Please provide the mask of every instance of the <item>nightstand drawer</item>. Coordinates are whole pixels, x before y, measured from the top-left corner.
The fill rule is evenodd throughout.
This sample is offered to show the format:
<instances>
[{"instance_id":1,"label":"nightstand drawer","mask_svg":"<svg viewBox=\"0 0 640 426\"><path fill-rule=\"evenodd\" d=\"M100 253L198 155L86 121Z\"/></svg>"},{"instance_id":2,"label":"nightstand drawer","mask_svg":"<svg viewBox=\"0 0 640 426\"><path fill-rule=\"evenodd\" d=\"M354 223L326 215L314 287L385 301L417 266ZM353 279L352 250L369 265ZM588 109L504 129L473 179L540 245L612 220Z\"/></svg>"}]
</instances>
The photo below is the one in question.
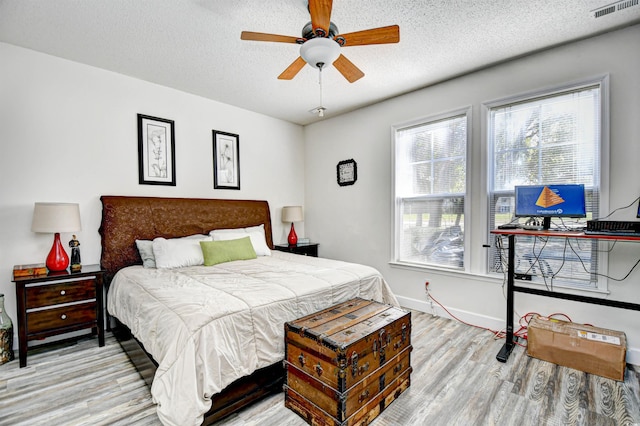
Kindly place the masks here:
<instances>
[{"instance_id":1,"label":"nightstand drawer","mask_svg":"<svg viewBox=\"0 0 640 426\"><path fill-rule=\"evenodd\" d=\"M96 322L96 302L92 301L84 303L67 305L50 309L39 310L31 312L27 312L27 321L29 334L60 328L73 326L75 325Z\"/></svg>"},{"instance_id":2,"label":"nightstand drawer","mask_svg":"<svg viewBox=\"0 0 640 426\"><path fill-rule=\"evenodd\" d=\"M29 309L91 299L96 299L96 288L94 279L85 279L83 280L55 284L26 286L26 308Z\"/></svg>"}]
</instances>

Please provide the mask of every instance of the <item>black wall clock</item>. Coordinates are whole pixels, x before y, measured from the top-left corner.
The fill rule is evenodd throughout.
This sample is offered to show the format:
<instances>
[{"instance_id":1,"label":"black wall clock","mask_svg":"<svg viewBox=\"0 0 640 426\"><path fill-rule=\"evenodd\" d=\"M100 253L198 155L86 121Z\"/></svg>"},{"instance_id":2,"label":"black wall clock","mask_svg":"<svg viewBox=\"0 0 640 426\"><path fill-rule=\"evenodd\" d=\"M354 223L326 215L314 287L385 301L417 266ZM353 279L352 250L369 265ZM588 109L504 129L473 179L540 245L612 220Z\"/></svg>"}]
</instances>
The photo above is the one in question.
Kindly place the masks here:
<instances>
[{"instance_id":1,"label":"black wall clock","mask_svg":"<svg viewBox=\"0 0 640 426\"><path fill-rule=\"evenodd\" d=\"M357 179L357 163L352 159L341 161L337 164L337 183L341 186L353 185Z\"/></svg>"}]
</instances>

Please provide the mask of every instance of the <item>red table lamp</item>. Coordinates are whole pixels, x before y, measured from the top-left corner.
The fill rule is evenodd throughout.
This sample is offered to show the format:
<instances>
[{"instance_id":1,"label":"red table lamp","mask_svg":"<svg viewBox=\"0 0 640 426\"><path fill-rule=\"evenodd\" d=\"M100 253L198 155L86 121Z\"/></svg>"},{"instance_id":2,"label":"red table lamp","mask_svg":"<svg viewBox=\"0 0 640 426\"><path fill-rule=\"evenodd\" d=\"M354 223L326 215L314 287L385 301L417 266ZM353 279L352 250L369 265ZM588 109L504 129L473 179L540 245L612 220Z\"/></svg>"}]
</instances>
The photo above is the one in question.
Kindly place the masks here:
<instances>
[{"instance_id":1,"label":"red table lamp","mask_svg":"<svg viewBox=\"0 0 640 426\"><path fill-rule=\"evenodd\" d=\"M31 231L41 233L54 233L54 238L53 245L46 259L46 265L49 271L54 272L62 271L66 270L69 265L69 257L60 240L60 232L76 232L81 230L81 226L79 210L79 205L74 203L46 203L36 202L34 208L34 212Z\"/></svg>"},{"instance_id":2,"label":"red table lamp","mask_svg":"<svg viewBox=\"0 0 640 426\"><path fill-rule=\"evenodd\" d=\"M291 227L290 232L288 236L288 241L289 245L296 245L298 239L295 230L294 226L294 222L299 222L303 220L303 212L301 206L285 206L282 210L282 222L286 223L291 222Z\"/></svg>"}]
</instances>

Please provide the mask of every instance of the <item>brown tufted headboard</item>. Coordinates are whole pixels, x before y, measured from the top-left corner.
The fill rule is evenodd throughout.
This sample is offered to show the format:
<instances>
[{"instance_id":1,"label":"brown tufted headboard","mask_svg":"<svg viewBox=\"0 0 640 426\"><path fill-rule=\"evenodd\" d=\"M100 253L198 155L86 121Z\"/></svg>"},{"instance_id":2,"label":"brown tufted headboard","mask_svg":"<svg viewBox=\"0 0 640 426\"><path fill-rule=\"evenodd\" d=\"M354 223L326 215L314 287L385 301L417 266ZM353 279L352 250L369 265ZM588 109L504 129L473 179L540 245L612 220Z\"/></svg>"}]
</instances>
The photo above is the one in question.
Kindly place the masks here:
<instances>
[{"instance_id":1,"label":"brown tufted headboard","mask_svg":"<svg viewBox=\"0 0 640 426\"><path fill-rule=\"evenodd\" d=\"M101 266L106 270L108 283L118 270L124 267L142 263L134 241L137 239L151 240L156 237L175 238L199 233L207 234L214 229L239 228L264 224L267 245L273 249L272 231L269 206L267 201L253 200L238 200L116 196L101 196L103 209L101 226L99 230L102 245Z\"/></svg>"}]
</instances>

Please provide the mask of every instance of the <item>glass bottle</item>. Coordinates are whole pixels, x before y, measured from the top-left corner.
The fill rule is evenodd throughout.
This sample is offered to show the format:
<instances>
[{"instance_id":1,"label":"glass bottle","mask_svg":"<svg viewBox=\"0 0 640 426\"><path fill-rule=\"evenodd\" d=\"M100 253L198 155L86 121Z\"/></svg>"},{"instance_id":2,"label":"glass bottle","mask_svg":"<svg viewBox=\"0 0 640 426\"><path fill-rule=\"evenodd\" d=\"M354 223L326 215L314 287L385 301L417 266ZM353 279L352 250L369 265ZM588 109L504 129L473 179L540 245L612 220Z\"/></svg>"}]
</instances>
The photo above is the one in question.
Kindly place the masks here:
<instances>
[{"instance_id":1,"label":"glass bottle","mask_svg":"<svg viewBox=\"0 0 640 426\"><path fill-rule=\"evenodd\" d=\"M4 294L0 294L0 365L10 361L14 359L13 344L13 325L11 320L5 311L4 302Z\"/></svg>"}]
</instances>

